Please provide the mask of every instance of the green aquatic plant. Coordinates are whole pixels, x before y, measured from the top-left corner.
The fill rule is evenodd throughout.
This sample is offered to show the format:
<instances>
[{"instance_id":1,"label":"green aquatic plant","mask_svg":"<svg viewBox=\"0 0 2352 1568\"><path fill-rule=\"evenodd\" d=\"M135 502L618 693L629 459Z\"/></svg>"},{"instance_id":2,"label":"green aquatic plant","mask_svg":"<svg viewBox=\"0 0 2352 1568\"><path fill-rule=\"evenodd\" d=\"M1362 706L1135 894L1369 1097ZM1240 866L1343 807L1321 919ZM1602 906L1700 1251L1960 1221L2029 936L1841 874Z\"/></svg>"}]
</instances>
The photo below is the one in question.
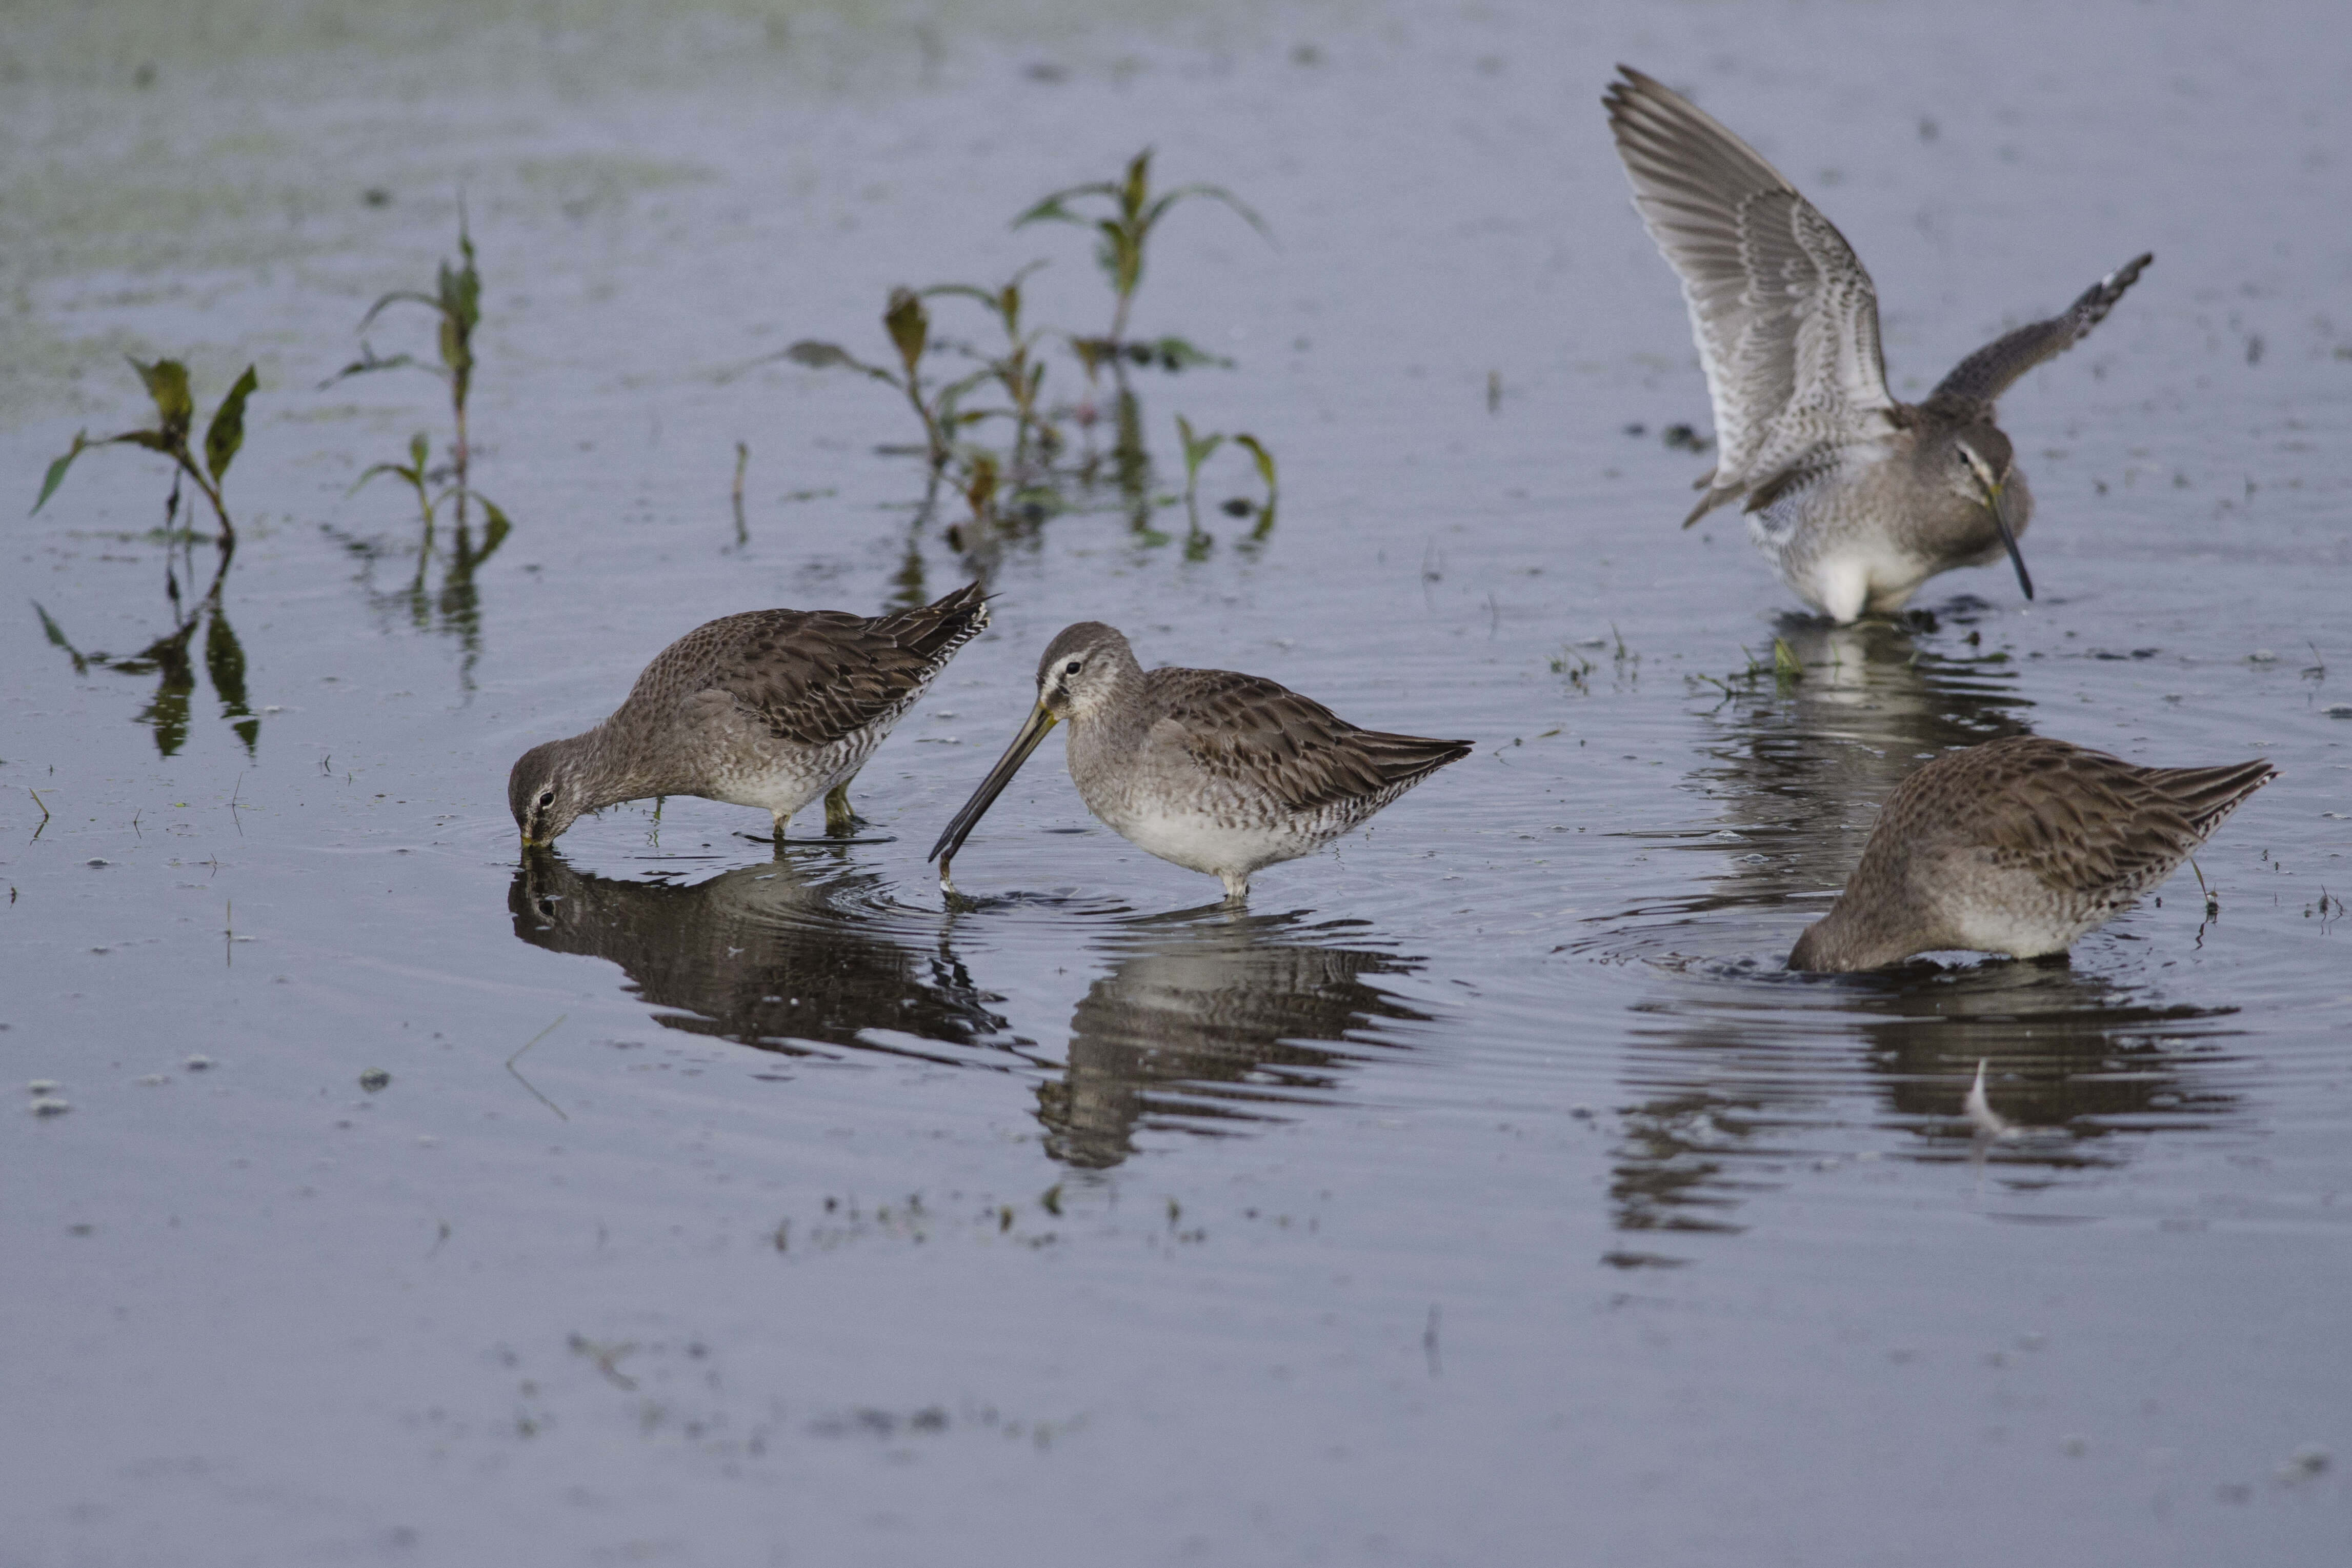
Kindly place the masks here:
<instances>
[{"instance_id":1,"label":"green aquatic plant","mask_svg":"<svg viewBox=\"0 0 2352 1568\"><path fill-rule=\"evenodd\" d=\"M1195 197L1218 202L1236 213L1271 244L1272 231L1255 212L1222 186L1195 183L1154 195L1150 183L1151 149L1146 148L1131 160L1122 179L1083 184L1052 194L1018 216L1011 226L1016 229L1036 222L1063 222L1093 228L1097 237L1097 259L1114 292L1115 306L1108 331L1101 338L1071 340L1090 376L1100 363L1121 361L1177 370L1194 364L1227 363L1175 337L1147 343L1129 342L1126 333L1134 296L1144 275L1149 240L1154 228L1177 204ZM1083 200L1108 205L1108 215L1095 216L1073 209L1070 204Z\"/></svg>"},{"instance_id":2,"label":"green aquatic plant","mask_svg":"<svg viewBox=\"0 0 2352 1568\"><path fill-rule=\"evenodd\" d=\"M79 432L68 451L49 464L32 512L37 513L60 485L76 457L92 447L120 444L135 445L168 457L175 466L173 498L167 505L167 515L176 515L178 487L183 478L194 483L209 502L219 527L219 542L225 553L234 552L236 531L222 498L221 485L244 440L245 405L258 384L255 366L248 365L215 410L204 437L204 461L200 467L189 445L194 411L186 366L170 358L144 363L131 360L157 410L157 425L94 441Z\"/></svg>"},{"instance_id":3,"label":"green aquatic plant","mask_svg":"<svg viewBox=\"0 0 2352 1568\"><path fill-rule=\"evenodd\" d=\"M1276 460L1271 451L1254 435L1244 432L1234 436L1235 445L1249 452L1266 490L1265 499L1259 510L1259 520L1251 535L1254 540L1263 540L1269 534L1274 525L1278 503L1278 478Z\"/></svg>"},{"instance_id":4,"label":"green aquatic plant","mask_svg":"<svg viewBox=\"0 0 2352 1568\"><path fill-rule=\"evenodd\" d=\"M1220 432L1197 437L1188 420L1181 414L1175 416L1181 446L1186 475L1184 500L1188 519L1187 556L1195 559L1202 558L1213 542L1213 537L1201 528L1197 508L1198 476L1201 467L1225 439Z\"/></svg>"},{"instance_id":5,"label":"green aquatic plant","mask_svg":"<svg viewBox=\"0 0 2352 1568\"><path fill-rule=\"evenodd\" d=\"M1196 434L1187 418L1181 415L1175 416L1187 473L1183 498L1191 528L1188 553L1200 553L1211 539L1200 526L1197 500L1200 469L1227 438L1223 433ZM1250 453L1260 478L1266 487L1266 500L1258 507L1238 497L1224 503L1228 515L1247 516L1255 510L1261 519L1250 537L1262 541L1272 528L1278 492L1276 461L1270 450L1252 434L1239 433L1231 437L1234 445Z\"/></svg>"},{"instance_id":6,"label":"green aquatic plant","mask_svg":"<svg viewBox=\"0 0 2352 1568\"><path fill-rule=\"evenodd\" d=\"M1745 668L1720 678L1703 674L1689 679L1718 689L1727 700L1753 694L1765 679L1772 679L1776 694L1786 696L1806 677L1801 660L1786 639L1775 636L1769 662L1743 647L1748 662ZM1620 637L1617 659L1622 664L1629 656Z\"/></svg>"},{"instance_id":7,"label":"green aquatic plant","mask_svg":"<svg viewBox=\"0 0 2352 1568\"><path fill-rule=\"evenodd\" d=\"M1554 674L1564 676L1571 687L1588 696L1591 693L1590 679L1596 667L1591 660L1565 647L1549 658L1549 668Z\"/></svg>"},{"instance_id":8,"label":"green aquatic plant","mask_svg":"<svg viewBox=\"0 0 2352 1568\"><path fill-rule=\"evenodd\" d=\"M433 548L438 505L456 496L462 500L467 494L461 479L455 479L436 494L433 487L444 472L454 472L455 465L448 470L435 470L430 464L430 443L427 436L421 431L411 437L408 463L380 462L364 470L350 489L352 494L379 475L390 475L410 485L416 497L425 528L423 553L429 555ZM487 542L479 556L484 560L508 534L511 526L506 513L490 500L475 492L471 498L480 503L485 515Z\"/></svg>"},{"instance_id":9,"label":"green aquatic plant","mask_svg":"<svg viewBox=\"0 0 2352 1568\"><path fill-rule=\"evenodd\" d=\"M1009 398L1015 428L1012 459L1016 468L1027 460L1033 436L1049 457L1060 445L1059 434L1039 411L1038 401L1048 365L1034 354L1038 342L1048 334L1045 329L1023 331L1023 282L1028 275L1047 264L1042 260L1029 263L994 290L966 284L941 284L921 291L927 297L959 296L977 300L995 317L1007 340L1004 350L993 357L982 356L987 374L994 379Z\"/></svg>"},{"instance_id":10,"label":"green aquatic plant","mask_svg":"<svg viewBox=\"0 0 2352 1568\"><path fill-rule=\"evenodd\" d=\"M435 292L394 289L378 299L361 320L362 357L330 378L326 385L352 375L401 368L419 369L443 379L449 392L454 427L452 467L461 513L469 487L468 396L476 363L471 339L480 321L480 277L461 201L459 211L460 265L440 262ZM439 363L430 363L405 353L380 358L363 334L383 310L397 303L420 304L437 313Z\"/></svg>"},{"instance_id":11,"label":"green aquatic plant","mask_svg":"<svg viewBox=\"0 0 2352 1568\"><path fill-rule=\"evenodd\" d=\"M893 287L881 320L902 364L898 373L860 360L836 344L813 340L799 340L779 356L812 368L848 368L900 390L921 423L925 437L925 452L934 478L948 467L953 454L953 437L958 429L986 416L984 411L965 411L959 406L963 396L992 374L985 368L958 381L927 384L920 373L920 361L930 349L930 318L920 293L908 287Z\"/></svg>"}]
</instances>

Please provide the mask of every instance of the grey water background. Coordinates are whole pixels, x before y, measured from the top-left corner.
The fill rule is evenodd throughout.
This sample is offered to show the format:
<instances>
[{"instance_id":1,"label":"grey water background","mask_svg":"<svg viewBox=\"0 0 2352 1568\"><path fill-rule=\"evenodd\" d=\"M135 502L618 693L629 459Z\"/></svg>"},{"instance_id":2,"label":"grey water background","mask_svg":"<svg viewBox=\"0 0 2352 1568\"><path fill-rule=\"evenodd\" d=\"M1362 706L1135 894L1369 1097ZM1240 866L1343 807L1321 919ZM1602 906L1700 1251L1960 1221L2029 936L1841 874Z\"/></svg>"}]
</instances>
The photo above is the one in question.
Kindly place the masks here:
<instances>
[{"instance_id":1,"label":"grey water background","mask_svg":"<svg viewBox=\"0 0 2352 1568\"><path fill-rule=\"evenodd\" d=\"M1388 5L1147 10L242 4L11 8L0 45L0 474L26 506L50 457L149 414L121 353L186 355L206 409L249 359L263 377L230 489L247 536L225 590L243 693L75 666L32 605L82 651L133 652L169 628L157 459L90 453L39 516L0 523L0 1060L73 1109L0 1117L0 1562L908 1562L2323 1563L2352 1548L2346 933L2323 899L2352 889L2346 414L2352 371L2345 45L2330 7ZM887 353L876 318L890 283L994 282L1035 257L1032 319L1098 331L1110 306L1076 230L1006 230L1012 214L1151 144L1161 180L1222 182L1268 216L1278 248L1210 205L1178 210L1156 241L1135 320L1234 358L1236 367L1137 379L1162 493L1181 487L1173 419L1260 435L1282 460L1280 521L1261 546L1216 513L1205 558L1139 543L1118 510L1065 514L990 563L996 616L865 771L856 798L888 843L767 854L743 811L681 799L586 821L526 872L501 793L514 754L600 718L655 650L709 616L773 604L867 611L967 575L918 500L909 416L886 388L784 364L724 374L803 335ZM1933 630L1808 624L1728 517L1677 531L1703 458L1658 439L1706 407L1675 284L1630 211L1596 99L1621 58L1689 89L1807 189L1873 269L1899 395L2140 250L2157 263L2098 332L2003 402L2038 499L2029 606L2004 568L1932 581ZM957 861L978 909L948 912L919 855L1021 720L1042 643L1084 616L1122 626L1143 658L1262 672L1380 727L1476 737L1478 750L1328 853L1262 874L1245 916L1087 818L1048 743ZM2054 967L1962 963L1823 983L1781 972L1899 776L1939 748L2031 730L2168 764L2268 757L2284 771L2198 858L2216 918L2188 872ZM353 478L447 416L425 376L319 384L354 354L359 313L450 254L462 188L486 277L474 477L518 528L469 584L425 561L404 498ZM2019 1142L1974 1139L1960 1103L1979 1058ZM1782 635L1807 678L1717 686ZM751 450L741 543L728 502L737 440ZM1229 447L1203 493L1255 493ZM430 351L415 319L374 342Z\"/></svg>"}]
</instances>

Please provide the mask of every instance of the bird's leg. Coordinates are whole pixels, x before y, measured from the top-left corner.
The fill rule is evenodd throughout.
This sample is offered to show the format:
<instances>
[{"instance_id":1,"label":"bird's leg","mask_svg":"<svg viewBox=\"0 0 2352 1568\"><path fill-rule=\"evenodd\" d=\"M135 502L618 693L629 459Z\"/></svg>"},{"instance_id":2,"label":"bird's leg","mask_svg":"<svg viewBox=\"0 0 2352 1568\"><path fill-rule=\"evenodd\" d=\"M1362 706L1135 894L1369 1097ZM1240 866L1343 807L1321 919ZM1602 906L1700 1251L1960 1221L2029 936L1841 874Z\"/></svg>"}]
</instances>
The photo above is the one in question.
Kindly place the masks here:
<instances>
[{"instance_id":1,"label":"bird's leg","mask_svg":"<svg viewBox=\"0 0 2352 1568\"><path fill-rule=\"evenodd\" d=\"M780 810L771 810L773 820L773 841L780 849L785 843L786 826L792 813Z\"/></svg>"},{"instance_id":2,"label":"bird's leg","mask_svg":"<svg viewBox=\"0 0 2352 1568\"><path fill-rule=\"evenodd\" d=\"M1219 875L1226 892L1226 901L1230 903L1245 900L1248 891L1248 874L1220 870Z\"/></svg>"},{"instance_id":3,"label":"bird's leg","mask_svg":"<svg viewBox=\"0 0 2352 1568\"><path fill-rule=\"evenodd\" d=\"M845 781L828 792L824 798L827 835L835 837L847 837L852 836L860 820L850 805L847 795L848 781Z\"/></svg>"}]
</instances>

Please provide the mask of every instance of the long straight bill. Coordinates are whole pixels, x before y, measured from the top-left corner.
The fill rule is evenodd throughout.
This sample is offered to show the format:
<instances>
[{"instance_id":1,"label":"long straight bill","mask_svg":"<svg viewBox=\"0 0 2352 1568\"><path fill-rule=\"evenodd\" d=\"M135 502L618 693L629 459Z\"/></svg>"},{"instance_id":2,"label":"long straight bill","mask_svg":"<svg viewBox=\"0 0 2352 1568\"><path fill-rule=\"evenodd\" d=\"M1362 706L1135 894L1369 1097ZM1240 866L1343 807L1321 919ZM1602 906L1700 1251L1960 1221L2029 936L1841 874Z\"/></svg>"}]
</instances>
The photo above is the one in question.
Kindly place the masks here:
<instances>
[{"instance_id":1,"label":"long straight bill","mask_svg":"<svg viewBox=\"0 0 2352 1568\"><path fill-rule=\"evenodd\" d=\"M2010 521L2008 500L2004 487L1995 485L1991 490L1990 500L2000 538L2012 563L2024 596L2030 601L2034 597L2032 584Z\"/></svg>"},{"instance_id":2,"label":"long straight bill","mask_svg":"<svg viewBox=\"0 0 2352 1568\"><path fill-rule=\"evenodd\" d=\"M1041 704L1035 707L1013 742L972 795L947 825L927 858L940 861L942 889L951 890L949 880L950 861L978 822L1058 720Z\"/></svg>"}]
</instances>

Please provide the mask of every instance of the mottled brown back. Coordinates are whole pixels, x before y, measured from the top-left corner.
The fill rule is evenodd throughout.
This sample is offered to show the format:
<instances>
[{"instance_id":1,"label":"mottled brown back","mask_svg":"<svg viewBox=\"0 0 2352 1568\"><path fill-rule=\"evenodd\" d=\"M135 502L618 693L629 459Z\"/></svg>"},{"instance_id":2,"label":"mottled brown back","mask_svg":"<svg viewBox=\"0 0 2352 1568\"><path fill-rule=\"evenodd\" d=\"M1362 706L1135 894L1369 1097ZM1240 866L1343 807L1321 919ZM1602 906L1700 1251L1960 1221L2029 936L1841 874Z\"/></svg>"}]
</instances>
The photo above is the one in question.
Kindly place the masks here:
<instances>
[{"instance_id":1,"label":"mottled brown back","mask_svg":"<svg viewBox=\"0 0 2352 1568\"><path fill-rule=\"evenodd\" d=\"M2275 771L2264 761L2203 768L2148 768L2055 739L2028 736L2000 740L1937 760L1910 775L1889 801L1873 834L1871 848L1953 840L1991 855L1996 864L2029 870L2055 889L2086 892L2136 892L2163 879Z\"/></svg>"},{"instance_id":2,"label":"mottled brown back","mask_svg":"<svg viewBox=\"0 0 2352 1568\"><path fill-rule=\"evenodd\" d=\"M984 596L976 582L923 606L870 619L837 611L762 610L723 617L696 628L663 652L642 674L630 702L675 700L705 689L725 690L782 740L806 745L822 745L889 716L919 692L950 656L988 624Z\"/></svg>"},{"instance_id":3,"label":"mottled brown back","mask_svg":"<svg viewBox=\"0 0 2352 1568\"><path fill-rule=\"evenodd\" d=\"M1339 718L1321 704L1263 678L1224 670L1165 668L1148 673L1146 690L1150 720L1171 719L1183 728L1188 753L1211 775L1250 788L1266 790L1287 809L1297 811L1372 796L1402 786L1469 753L1471 742L1431 739L1363 730Z\"/></svg>"}]
</instances>

